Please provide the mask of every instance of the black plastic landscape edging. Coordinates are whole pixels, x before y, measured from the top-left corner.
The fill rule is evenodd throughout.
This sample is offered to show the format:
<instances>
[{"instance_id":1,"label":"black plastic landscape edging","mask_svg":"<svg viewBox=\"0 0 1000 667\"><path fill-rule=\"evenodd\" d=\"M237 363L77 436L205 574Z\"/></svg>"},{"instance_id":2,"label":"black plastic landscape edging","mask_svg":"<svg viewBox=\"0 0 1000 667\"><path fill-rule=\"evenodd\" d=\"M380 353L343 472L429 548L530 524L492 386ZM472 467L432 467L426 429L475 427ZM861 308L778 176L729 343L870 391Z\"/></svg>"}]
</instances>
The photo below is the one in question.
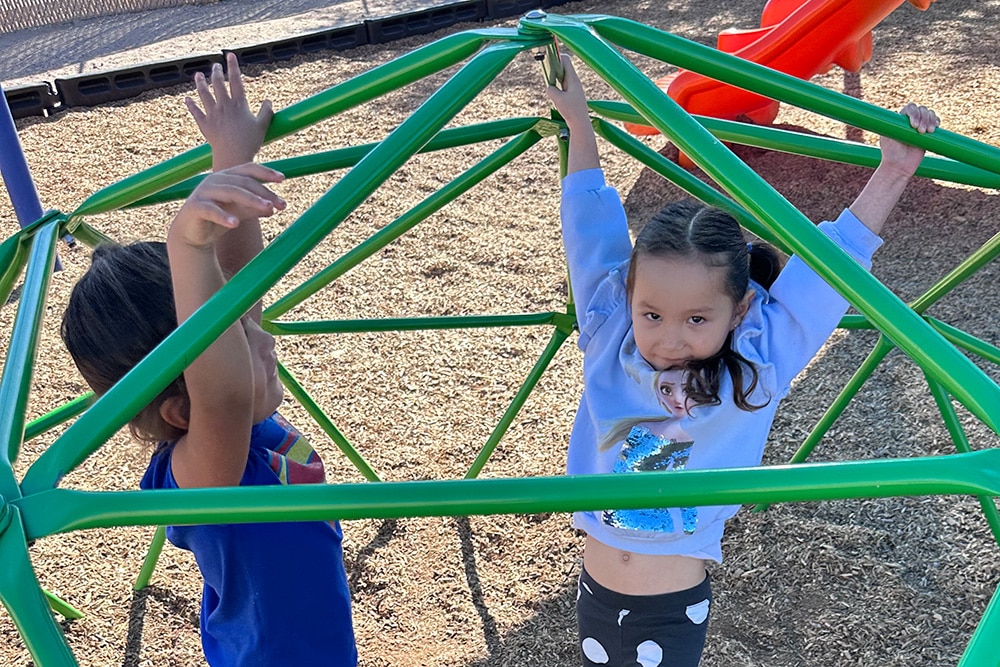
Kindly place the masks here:
<instances>
[{"instance_id":1,"label":"black plastic landscape edging","mask_svg":"<svg viewBox=\"0 0 1000 667\"><path fill-rule=\"evenodd\" d=\"M546 9L563 4L570 0L461 0L426 9L367 20L360 23L309 33L271 42L193 55L185 58L148 63L112 71L56 78L53 82L13 87L4 91L13 118L50 115L74 107L91 107L135 97L147 91L191 82L196 72L208 73L215 62L223 63L226 52L234 52L242 64L266 64L326 50L344 51L368 44L377 45L432 32L460 23L507 18L537 9Z\"/></svg>"}]
</instances>

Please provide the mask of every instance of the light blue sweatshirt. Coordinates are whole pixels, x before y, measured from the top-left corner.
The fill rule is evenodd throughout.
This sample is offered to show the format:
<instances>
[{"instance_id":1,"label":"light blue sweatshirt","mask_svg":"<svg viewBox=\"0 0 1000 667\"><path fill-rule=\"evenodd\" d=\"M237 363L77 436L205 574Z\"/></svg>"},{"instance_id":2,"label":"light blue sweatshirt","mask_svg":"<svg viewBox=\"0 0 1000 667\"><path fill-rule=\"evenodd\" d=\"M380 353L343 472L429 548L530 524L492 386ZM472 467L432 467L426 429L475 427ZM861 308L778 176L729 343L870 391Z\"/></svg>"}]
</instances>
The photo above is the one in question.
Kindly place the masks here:
<instances>
[{"instance_id":1,"label":"light blue sweatshirt","mask_svg":"<svg viewBox=\"0 0 1000 667\"><path fill-rule=\"evenodd\" d=\"M619 472L643 439L601 453L598 443L612 427L632 418L637 422L666 416L655 389L657 372L640 356L634 341L625 285L631 248L625 213L616 190L606 184L600 168L571 173L562 181L562 230L580 331L579 344L584 353L584 390L570 439L566 472L571 475ZM731 378L725 373L718 393L722 404L695 407L678 424L694 443L669 469L709 469L759 465L779 401L788 393L792 379L804 368L835 329L849 304L798 257L792 256L769 291L752 282L756 294L745 317L734 333L733 344L740 354L756 366L760 384L747 399L755 405L770 400L764 408L749 412L735 406ZM739 505L654 510L670 514L655 530L624 527L613 511L577 512L572 524L611 547L642 554L681 555L721 561L721 541L725 521L737 512ZM824 222L819 226L832 240L867 269L881 240L846 209L835 222Z\"/></svg>"}]
</instances>

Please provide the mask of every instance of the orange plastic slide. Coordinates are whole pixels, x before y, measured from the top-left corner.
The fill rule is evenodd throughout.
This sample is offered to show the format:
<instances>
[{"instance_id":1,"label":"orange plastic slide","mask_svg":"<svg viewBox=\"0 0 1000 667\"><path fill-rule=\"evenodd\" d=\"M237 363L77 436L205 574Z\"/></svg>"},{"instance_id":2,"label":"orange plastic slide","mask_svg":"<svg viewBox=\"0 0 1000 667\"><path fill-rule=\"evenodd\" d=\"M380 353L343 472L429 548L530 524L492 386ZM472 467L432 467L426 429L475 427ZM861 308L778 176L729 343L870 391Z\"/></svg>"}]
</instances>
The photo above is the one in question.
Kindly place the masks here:
<instances>
[{"instance_id":1,"label":"orange plastic slide","mask_svg":"<svg viewBox=\"0 0 1000 667\"><path fill-rule=\"evenodd\" d=\"M762 11L761 28L750 30L731 29L720 33L717 46L719 50L787 74L807 80L818 74L828 72L834 64L854 73L858 71L872 56L872 29L905 0L769 0ZM731 120L742 117L758 124L769 124L776 118L779 102L689 71L682 70L657 80L657 85L689 113ZM627 123L626 130L637 135L657 134L658 130L649 126ZM908 0L919 9L926 10L934 0Z\"/></svg>"}]
</instances>

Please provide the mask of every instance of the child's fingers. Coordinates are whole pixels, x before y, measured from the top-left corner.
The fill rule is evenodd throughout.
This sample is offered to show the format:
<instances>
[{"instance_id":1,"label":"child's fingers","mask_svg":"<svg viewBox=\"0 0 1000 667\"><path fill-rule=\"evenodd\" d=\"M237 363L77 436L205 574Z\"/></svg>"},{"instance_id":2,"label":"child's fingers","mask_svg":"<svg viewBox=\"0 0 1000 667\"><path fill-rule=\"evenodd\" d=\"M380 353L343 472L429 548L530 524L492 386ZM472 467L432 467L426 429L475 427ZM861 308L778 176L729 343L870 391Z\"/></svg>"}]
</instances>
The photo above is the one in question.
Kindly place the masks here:
<instances>
[{"instance_id":1,"label":"child's fingers","mask_svg":"<svg viewBox=\"0 0 1000 667\"><path fill-rule=\"evenodd\" d=\"M231 218L241 219L270 216L284 206L284 201L272 193L260 192L245 183L240 184L215 182L198 192L195 200L205 209L197 211L201 218L228 227L234 226ZM226 216L220 216L216 209L224 211Z\"/></svg>"},{"instance_id":2,"label":"child's fingers","mask_svg":"<svg viewBox=\"0 0 1000 667\"><path fill-rule=\"evenodd\" d=\"M255 162L249 162L219 172L215 172L211 177L215 177L225 174L232 174L242 176L248 176L259 181L268 182L279 182L283 181L285 177L283 173Z\"/></svg>"},{"instance_id":3,"label":"child's fingers","mask_svg":"<svg viewBox=\"0 0 1000 667\"><path fill-rule=\"evenodd\" d=\"M259 213L270 215L276 210L283 210L287 202L260 182L277 182L283 179L283 175L261 165L242 165L247 169L238 168L215 173L199 186L199 196L231 204L244 206Z\"/></svg>"},{"instance_id":4,"label":"child's fingers","mask_svg":"<svg viewBox=\"0 0 1000 667\"><path fill-rule=\"evenodd\" d=\"M238 216L228 211L215 199L207 193L195 192L186 202L178 214L175 223L185 220L193 222L197 221L211 223L229 229L237 227L239 223Z\"/></svg>"},{"instance_id":5,"label":"child's fingers","mask_svg":"<svg viewBox=\"0 0 1000 667\"><path fill-rule=\"evenodd\" d=\"M934 111L926 107L912 103L909 103L900 111L909 118L911 126L920 133L933 132L940 124L940 120Z\"/></svg>"},{"instance_id":6,"label":"child's fingers","mask_svg":"<svg viewBox=\"0 0 1000 667\"><path fill-rule=\"evenodd\" d=\"M269 125L274 115L273 107L271 100L264 100L261 105L256 117L259 123L263 123L265 127Z\"/></svg>"},{"instance_id":7,"label":"child's fingers","mask_svg":"<svg viewBox=\"0 0 1000 667\"><path fill-rule=\"evenodd\" d=\"M196 92L201 102L202 107L206 110L211 109L215 104L215 99L210 88L205 76L202 72L196 72L194 77Z\"/></svg>"},{"instance_id":8,"label":"child's fingers","mask_svg":"<svg viewBox=\"0 0 1000 667\"><path fill-rule=\"evenodd\" d=\"M205 114L199 106L194 101L189 95L184 100L185 104L196 123L200 127L202 123L206 118Z\"/></svg>"},{"instance_id":9,"label":"child's fingers","mask_svg":"<svg viewBox=\"0 0 1000 667\"><path fill-rule=\"evenodd\" d=\"M216 62L212 67L210 78L211 78L211 86L216 101L222 103L230 97L226 87L226 83L222 65Z\"/></svg>"},{"instance_id":10,"label":"child's fingers","mask_svg":"<svg viewBox=\"0 0 1000 667\"><path fill-rule=\"evenodd\" d=\"M227 55L228 78L230 93L233 99L241 100L245 98L245 91L242 80L237 55L230 51Z\"/></svg>"}]
</instances>

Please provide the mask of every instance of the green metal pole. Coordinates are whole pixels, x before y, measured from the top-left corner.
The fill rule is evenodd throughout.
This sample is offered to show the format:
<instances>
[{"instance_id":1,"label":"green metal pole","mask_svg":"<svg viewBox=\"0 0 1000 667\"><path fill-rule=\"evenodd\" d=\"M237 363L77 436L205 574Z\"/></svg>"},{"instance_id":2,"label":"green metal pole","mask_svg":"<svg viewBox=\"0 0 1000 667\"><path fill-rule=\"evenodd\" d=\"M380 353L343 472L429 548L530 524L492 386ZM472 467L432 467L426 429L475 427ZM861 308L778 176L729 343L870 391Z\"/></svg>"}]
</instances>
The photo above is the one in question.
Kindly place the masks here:
<instances>
[{"instance_id":1,"label":"green metal pole","mask_svg":"<svg viewBox=\"0 0 1000 667\"><path fill-rule=\"evenodd\" d=\"M359 452L349 442L302 386L291 374L284 365L279 362L278 367L279 378L295 399L305 408L307 412L317 423L367 480L373 482L382 481L379 477Z\"/></svg>"},{"instance_id":2,"label":"green metal pole","mask_svg":"<svg viewBox=\"0 0 1000 667\"><path fill-rule=\"evenodd\" d=\"M829 137L801 133L768 126L762 126L697 115L691 116L721 141L842 163L876 168L881 160L881 150L875 146ZM980 168L950 159L927 156L917 171L917 176L987 188L1000 188L1000 175ZM630 105L620 102L601 100L590 101L590 107L603 117L624 122L645 123L645 119Z\"/></svg>"},{"instance_id":3,"label":"green metal pole","mask_svg":"<svg viewBox=\"0 0 1000 667\"><path fill-rule=\"evenodd\" d=\"M970 445L966 434L960 423L958 416L952 404L948 395L941 386L930 377L925 376L932 395L941 414L945 424L958 452L964 453L973 451ZM993 533L995 541L1000 545L1000 515L992 497L980 496L979 500L985 517Z\"/></svg>"},{"instance_id":4,"label":"green metal pole","mask_svg":"<svg viewBox=\"0 0 1000 667\"><path fill-rule=\"evenodd\" d=\"M952 343L996 364L1000 364L1000 348L985 342L952 326L928 316L925 321Z\"/></svg>"},{"instance_id":5,"label":"green metal pole","mask_svg":"<svg viewBox=\"0 0 1000 667\"><path fill-rule=\"evenodd\" d=\"M166 538L165 527L161 525L156 528L155 532L146 556L139 574L133 586L133 591L140 591L147 587L150 581L159 557L165 544Z\"/></svg>"},{"instance_id":6,"label":"green metal pole","mask_svg":"<svg viewBox=\"0 0 1000 667\"><path fill-rule=\"evenodd\" d=\"M562 344L568 338L568 333L559 329L555 329L543 353L534 365L525 381L519 389L514 399L502 416L498 424L481 450L465 475L465 479L473 479L477 477L531 393Z\"/></svg>"},{"instance_id":7,"label":"green metal pole","mask_svg":"<svg viewBox=\"0 0 1000 667\"><path fill-rule=\"evenodd\" d=\"M994 594L969 643L957 667L1000 667L1000 613L1000 589L997 589Z\"/></svg>"},{"instance_id":8,"label":"green metal pole","mask_svg":"<svg viewBox=\"0 0 1000 667\"><path fill-rule=\"evenodd\" d=\"M24 440L28 441L52 428L69 420L85 411L96 400L93 391L88 393L70 401L62 406L28 423L25 428Z\"/></svg>"},{"instance_id":9,"label":"green metal pole","mask_svg":"<svg viewBox=\"0 0 1000 667\"><path fill-rule=\"evenodd\" d=\"M0 384L0 406L4 407L0 415L0 435L3 439L0 481L0 494L7 498L15 498L20 495L10 464L16 461L24 434L24 422L31 385L41 323L45 310L45 299L54 264L60 228L58 219L50 221L35 234L24 282Z\"/></svg>"},{"instance_id":10,"label":"green metal pole","mask_svg":"<svg viewBox=\"0 0 1000 667\"><path fill-rule=\"evenodd\" d=\"M10 615L35 664L41 667L75 667L77 663L59 627L54 621L47 598L43 593L30 561L22 518L17 508L0 498L0 564L0 599Z\"/></svg>"},{"instance_id":11,"label":"green metal pole","mask_svg":"<svg viewBox=\"0 0 1000 667\"><path fill-rule=\"evenodd\" d=\"M531 117L522 117L492 121L443 130L426 144L419 152L425 153L465 146L475 143L510 137L530 130L538 124L539 119ZM352 167L377 146L379 141L262 163L280 172L289 179ZM204 179L205 175L199 175L129 204L130 208L183 199Z\"/></svg>"},{"instance_id":12,"label":"green metal pole","mask_svg":"<svg viewBox=\"0 0 1000 667\"><path fill-rule=\"evenodd\" d=\"M790 465L804 462L829 429L837 420L863 385L870 377L879 364L895 346L884 337L880 335L875 346L817 423L789 461ZM754 506L754 512L764 511L769 508L765 503Z\"/></svg>"},{"instance_id":13,"label":"green metal pole","mask_svg":"<svg viewBox=\"0 0 1000 667\"><path fill-rule=\"evenodd\" d=\"M370 332L443 330L553 325L560 327L572 326L572 315L555 312L542 312L516 315L482 315L340 320L303 321L299 322L285 321L276 321L266 322L265 329L275 335L305 335L339 333L363 333Z\"/></svg>"},{"instance_id":14,"label":"green metal pole","mask_svg":"<svg viewBox=\"0 0 1000 667\"><path fill-rule=\"evenodd\" d=\"M629 135L622 130L602 120L597 120L594 124L597 134L621 150L628 154L702 202L728 212L744 227L760 237L777 245L781 242L764 226L745 209L728 197L637 139Z\"/></svg>"},{"instance_id":15,"label":"green metal pole","mask_svg":"<svg viewBox=\"0 0 1000 667\"><path fill-rule=\"evenodd\" d=\"M268 521L286 521L537 513L541 512L733 504L763 502L797 502L840 499L955 494L981 496L1000 496L1000 448L968 453L915 458L805 464L729 469L494 479L351 483L328 485L94 492L54 488L25 496L10 503L21 510L28 540L73 530L126 525L190 525Z\"/></svg>"},{"instance_id":16,"label":"green metal pole","mask_svg":"<svg viewBox=\"0 0 1000 667\"><path fill-rule=\"evenodd\" d=\"M985 265L995 259L1000 250L1000 232L991 238L980 248L962 262L912 304L913 310L918 313L923 313L929 307Z\"/></svg>"}]
</instances>

